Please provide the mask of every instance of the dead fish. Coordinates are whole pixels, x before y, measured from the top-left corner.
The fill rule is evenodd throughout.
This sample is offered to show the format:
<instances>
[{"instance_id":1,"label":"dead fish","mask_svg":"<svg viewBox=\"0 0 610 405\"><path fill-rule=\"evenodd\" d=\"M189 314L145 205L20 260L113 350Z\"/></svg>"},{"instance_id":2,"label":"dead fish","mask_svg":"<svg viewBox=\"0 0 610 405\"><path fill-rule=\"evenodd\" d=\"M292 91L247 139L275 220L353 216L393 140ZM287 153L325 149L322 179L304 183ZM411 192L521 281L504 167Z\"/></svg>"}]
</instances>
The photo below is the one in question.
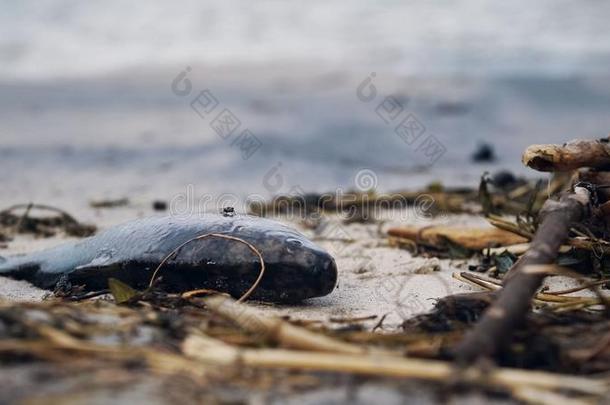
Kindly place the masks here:
<instances>
[{"instance_id":1,"label":"dead fish","mask_svg":"<svg viewBox=\"0 0 610 405\"><path fill-rule=\"evenodd\" d=\"M31 254L0 258L0 275L25 280L41 288L52 289L61 281L84 286L86 291L97 291L108 287L108 278L116 278L135 288L147 288L156 267L178 247L192 239L205 234L214 233L237 237L253 245L262 255L265 265L265 274L251 297L258 300L276 302L296 302L309 298L327 295L336 287L337 267L331 255L295 230L272 220L251 216L226 213L224 215L208 214L188 218L175 216L157 217L135 220L109 229L95 236ZM190 242L180 249L164 264L159 272L162 280L159 286L168 291L178 292L204 288L220 291L239 297L254 284L260 272L259 257L246 245L238 241L212 237Z\"/></svg>"}]
</instances>

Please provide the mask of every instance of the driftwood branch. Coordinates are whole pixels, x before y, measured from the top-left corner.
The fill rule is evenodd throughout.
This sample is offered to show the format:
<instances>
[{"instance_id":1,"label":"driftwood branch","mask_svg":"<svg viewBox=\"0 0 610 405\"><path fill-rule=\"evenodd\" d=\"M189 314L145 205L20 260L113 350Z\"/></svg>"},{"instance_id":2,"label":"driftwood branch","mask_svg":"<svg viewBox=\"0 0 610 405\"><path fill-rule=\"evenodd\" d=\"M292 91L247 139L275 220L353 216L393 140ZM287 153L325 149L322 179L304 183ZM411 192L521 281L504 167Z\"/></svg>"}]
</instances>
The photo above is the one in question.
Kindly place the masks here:
<instances>
[{"instance_id":1,"label":"driftwood branch","mask_svg":"<svg viewBox=\"0 0 610 405\"><path fill-rule=\"evenodd\" d=\"M567 238L571 225L586 217L588 213L590 195L589 191L581 187L575 187L575 192L564 194L559 201L547 200L540 213L541 223L530 245L530 249L519 259L508 273L503 287L494 303L488 308L480 320L475 326L464 338L455 351L457 362L465 365L471 364L480 358L493 356L504 345L508 342L514 329L523 321L529 310L532 299L545 277L544 273L530 271L533 265L552 264L556 258L560 247Z\"/></svg>"},{"instance_id":2,"label":"driftwood branch","mask_svg":"<svg viewBox=\"0 0 610 405\"><path fill-rule=\"evenodd\" d=\"M562 145L555 145L551 144L543 145L533 145L528 147L521 158L524 164L536 170L548 172L555 171L568 171L584 167L599 168L606 168L610 167L610 145L607 138L599 140L574 140Z\"/></svg>"}]
</instances>

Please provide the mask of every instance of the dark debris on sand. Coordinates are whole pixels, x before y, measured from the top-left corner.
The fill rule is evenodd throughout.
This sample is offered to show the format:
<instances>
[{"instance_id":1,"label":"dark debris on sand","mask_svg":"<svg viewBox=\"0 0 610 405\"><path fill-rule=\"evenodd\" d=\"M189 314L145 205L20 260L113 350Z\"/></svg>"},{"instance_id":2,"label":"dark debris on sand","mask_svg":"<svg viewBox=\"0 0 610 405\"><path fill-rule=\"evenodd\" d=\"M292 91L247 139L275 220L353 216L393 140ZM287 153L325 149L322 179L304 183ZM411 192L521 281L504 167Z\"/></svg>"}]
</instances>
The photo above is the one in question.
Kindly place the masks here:
<instances>
[{"instance_id":1,"label":"dark debris on sand","mask_svg":"<svg viewBox=\"0 0 610 405\"><path fill-rule=\"evenodd\" d=\"M10 240L11 236L17 234L30 234L39 237L52 237L62 232L69 236L78 237L85 237L90 236L96 232L96 226L79 222L71 215L61 209L46 205L36 204L19 204L0 211L0 234L5 239L0 238L0 242Z\"/></svg>"},{"instance_id":2,"label":"dark debris on sand","mask_svg":"<svg viewBox=\"0 0 610 405\"><path fill-rule=\"evenodd\" d=\"M575 374L593 374L610 372L610 321L603 313L580 310L561 312L543 310L529 314L525 322L515 332L515 339L493 358L499 366L543 370ZM453 357L454 344L477 322L493 300L493 294L481 293L453 295L440 299L430 313L417 316L404 322L403 329L408 334L417 334L426 333L436 336L435 340L444 343L438 347L438 356L448 359Z\"/></svg>"},{"instance_id":3,"label":"dark debris on sand","mask_svg":"<svg viewBox=\"0 0 610 405\"><path fill-rule=\"evenodd\" d=\"M458 296L441 299L432 313L417 317L405 323L405 332L379 334L358 327L359 320L342 320L337 328L287 319L274 320L259 310L250 309L229 299L231 312L211 310L208 291L189 294L168 294L153 288L140 293L120 285L109 288L113 294L94 299L78 295L78 288L60 298L50 298L40 303L0 303L0 371L11 383L0 391L0 400L79 402L97 401L173 403L178 400L187 403L246 403L255 396L269 403L296 403L300 401L369 403L374 399L392 402L436 403L454 399L514 403L512 383L488 384L484 379L462 380L458 371L439 380L399 378L376 367L391 361L420 358L423 362L413 370L418 376L431 359L449 359L454 342L478 317L487 304L485 294L480 301ZM587 373L609 371L608 350L593 350L592 342L608 333L608 323L601 325L595 317L574 314L555 316L540 315L532 318L506 356L510 361L500 357L498 363L535 369ZM307 358L339 356L330 368L324 365L295 367L268 367L268 356L281 364L284 353L305 353ZM368 372L347 372L356 358L370 363ZM395 354L385 360L366 360L370 350ZM211 344L210 349L188 349L188 342L194 339ZM596 325L585 339L578 335L592 325ZM340 353L363 349L359 357ZM533 344L535 350L522 351L519 346ZM232 360L233 352L243 355ZM568 388L565 398L573 398ZM216 353L229 350L218 358Z\"/></svg>"}]
</instances>

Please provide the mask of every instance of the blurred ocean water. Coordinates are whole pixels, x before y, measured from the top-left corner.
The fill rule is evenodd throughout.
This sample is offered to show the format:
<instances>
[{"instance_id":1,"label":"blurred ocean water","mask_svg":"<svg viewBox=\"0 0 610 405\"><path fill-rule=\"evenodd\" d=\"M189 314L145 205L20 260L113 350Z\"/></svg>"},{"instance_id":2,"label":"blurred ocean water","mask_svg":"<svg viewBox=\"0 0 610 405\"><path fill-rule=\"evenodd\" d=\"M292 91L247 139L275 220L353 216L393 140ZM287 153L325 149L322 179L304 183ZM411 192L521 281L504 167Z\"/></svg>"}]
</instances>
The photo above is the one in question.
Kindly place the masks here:
<instances>
[{"instance_id":1,"label":"blurred ocean water","mask_svg":"<svg viewBox=\"0 0 610 405\"><path fill-rule=\"evenodd\" d=\"M152 1L137 3L114 0L100 2L56 1L0 1L0 182L4 190L2 201L68 199L74 196L127 195L171 197L192 183L202 193L282 193L296 187L307 191L352 186L354 177L362 168L375 172L377 189L416 188L436 179L451 185L473 185L484 170L508 169L530 175L519 163L520 152L530 143L561 142L576 137L601 137L610 133L610 24L610 3L595 1L486 2L479 0L445 1L317 1L301 2L266 1L178 2ZM481 141L494 145L500 160L486 165L473 165L468 157ZM220 134L213 121L226 108L240 124L233 134ZM195 112L191 103L206 89L218 105L204 117ZM241 135L247 128L261 146L245 159ZM188 65L189 94L177 95L171 85ZM411 116L423 131L398 129Z\"/></svg>"},{"instance_id":2,"label":"blurred ocean water","mask_svg":"<svg viewBox=\"0 0 610 405\"><path fill-rule=\"evenodd\" d=\"M199 62L209 64L264 63L281 60L303 61L312 59L331 66L358 65L375 69L382 67L401 74L451 74L488 75L492 74L557 75L607 72L610 49L610 3L593 0L555 0L496 2L480 0L438 1L328 1L289 2L270 0L252 2L247 0L211 1L148 1L137 4L123 0L84 2L72 0L1 1L0 75L7 78L38 78L88 76L131 67Z\"/></svg>"}]
</instances>

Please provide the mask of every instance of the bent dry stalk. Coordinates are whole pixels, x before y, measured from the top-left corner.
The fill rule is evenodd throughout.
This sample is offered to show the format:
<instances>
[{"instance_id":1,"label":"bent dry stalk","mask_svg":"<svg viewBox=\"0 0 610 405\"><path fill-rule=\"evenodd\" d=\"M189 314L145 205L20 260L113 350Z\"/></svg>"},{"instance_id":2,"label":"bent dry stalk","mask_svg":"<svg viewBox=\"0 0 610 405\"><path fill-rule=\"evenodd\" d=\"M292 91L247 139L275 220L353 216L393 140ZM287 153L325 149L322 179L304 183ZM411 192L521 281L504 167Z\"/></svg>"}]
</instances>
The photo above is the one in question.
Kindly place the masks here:
<instances>
[{"instance_id":1,"label":"bent dry stalk","mask_svg":"<svg viewBox=\"0 0 610 405\"><path fill-rule=\"evenodd\" d=\"M223 239L236 241L244 244L259 258L260 264L260 271L258 277L250 288L239 298L238 302L241 302L247 299L254 291L259 284L265 272L265 264L261 253L253 245L242 239L232 236L221 234L209 233L195 237L185 242L176 248L166 256L155 270L150 280L149 287L152 287L157 279L157 275L167 261L173 256L179 252L183 247L192 242L205 239L205 238L214 237ZM201 291L201 289L197 290L192 290L191 293Z\"/></svg>"}]
</instances>

